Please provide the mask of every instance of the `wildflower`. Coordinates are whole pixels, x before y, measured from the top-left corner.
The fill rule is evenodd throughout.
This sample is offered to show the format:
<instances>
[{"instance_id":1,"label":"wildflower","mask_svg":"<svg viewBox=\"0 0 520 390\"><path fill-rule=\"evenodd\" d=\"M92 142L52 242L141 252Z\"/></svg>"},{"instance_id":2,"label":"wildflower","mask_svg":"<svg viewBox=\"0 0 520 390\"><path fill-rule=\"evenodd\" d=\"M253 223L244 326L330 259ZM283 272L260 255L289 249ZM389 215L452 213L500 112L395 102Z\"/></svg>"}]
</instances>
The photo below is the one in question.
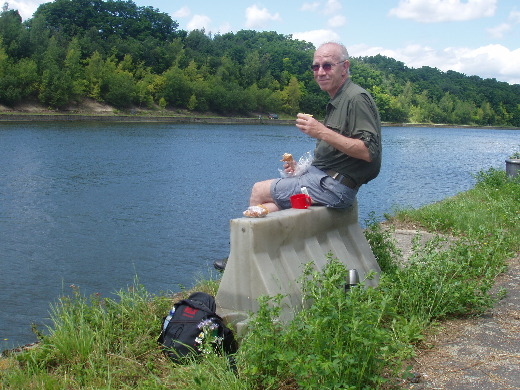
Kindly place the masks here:
<instances>
[{"instance_id":1,"label":"wildflower","mask_svg":"<svg viewBox=\"0 0 520 390\"><path fill-rule=\"evenodd\" d=\"M198 328L201 329L201 332L195 340L198 345L198 350L204 354L210 354L214 349L214 345L221 345L223 338L218 336L218 325L210 319L207 319L202 321L198 324Z\"/></svg>"},{"instance_id":2,"label":"wildflower","mask_svg":"<svg viewBox=\"0 0 520 390\"><path fill-rule=\"evenodd\" d=\"M213 330L217 328L218 327L211 319L208 319L204 320L198 324L198 328L204 330L204 331Z\"/></svg>"}]
</instances>

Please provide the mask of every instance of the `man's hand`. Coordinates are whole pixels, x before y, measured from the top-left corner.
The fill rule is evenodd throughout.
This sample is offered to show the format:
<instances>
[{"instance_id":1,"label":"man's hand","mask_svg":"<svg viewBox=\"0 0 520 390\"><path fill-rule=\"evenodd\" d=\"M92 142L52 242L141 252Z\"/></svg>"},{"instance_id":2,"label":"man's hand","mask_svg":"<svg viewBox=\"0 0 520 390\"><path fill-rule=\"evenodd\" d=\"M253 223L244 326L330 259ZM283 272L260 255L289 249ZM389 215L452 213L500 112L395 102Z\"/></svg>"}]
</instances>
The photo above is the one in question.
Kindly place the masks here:
<instances>
[{"instance_id":1,"label":"man's hand","mask_svg":"<svg viewBox=\"0 0 520 390\"><path fill-rule=\"evenodd\" d=\"M297 113L296 126L304 133L308 135L313 138L319 139L319 135L321 127L326 127L315 119L309 114Z\"/></svg>"},{"instance_id":2,"label":"man's hand","mask_svg":"<svg viewBox=\"0 0 520 390\"><path fill-rule=\"evenodd\" d=\"M293 160L290 162L286 162L283 167L284 167L284 171L288 176L292 176L294 174L296 167L296 162L297 161Z\"/></svg>"}]
</instances>

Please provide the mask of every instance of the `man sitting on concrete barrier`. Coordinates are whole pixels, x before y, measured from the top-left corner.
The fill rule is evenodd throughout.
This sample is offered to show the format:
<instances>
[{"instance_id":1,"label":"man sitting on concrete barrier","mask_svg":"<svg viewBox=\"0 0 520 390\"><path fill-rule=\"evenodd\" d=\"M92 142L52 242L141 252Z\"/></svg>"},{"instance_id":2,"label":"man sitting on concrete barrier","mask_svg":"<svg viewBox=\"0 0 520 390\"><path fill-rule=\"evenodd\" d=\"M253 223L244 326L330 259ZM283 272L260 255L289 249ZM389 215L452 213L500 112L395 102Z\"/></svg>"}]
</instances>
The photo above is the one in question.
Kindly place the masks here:
<instances>
[{"instance_id":1,"label":"man sitting on concrete barrier","mask_svg":"<svg viewBox=\"0 0 520 390\"><path fill-rule=\"evenodd\" d=\"M268 213L291 207L290 197L301 192L302 187L306 187L308 193L315 204L336 208L348 208L353 204L360 186L375 178L379 173L381 165L381 126L379 114L374 101L369 93L351 81L349 71L350 63L347 49L339 43L325 43L316 50L311 67L314 73L314 78L322 90L329 94L330 100L327 106L324 122L321 123L308 114L297 114L296 127L304 133L317 140L314 152L314 159L309 169L300 175L291 175L295 168L294 162L284 165L288 177L257 182L253 187L250 199L250 207L244 212L244 216L253 217L264 216ZM214 261L214 267L220 271L224 270L227 259Z\"/></svg>"},{"instance_id":2,"label":"man sitting on concrete barrier","mask_svg":"<svg viewBox=\"0 0 520 390\"><path fill-rule=\"evenodd\" d=\"M322 45L315 51L312 67L314 78L322 90L327 92L331 98L326 109L326 114L323 124L309 114L297 114L296 126L299 130L317 140L314 152L314 159L309 169L301 175L291 176L294 171L295 164L286 163L284 167L287 177L263 181L255 183L252 189L249 209L244 212L245 217L264 216L268 213L291 207L290 197L301 192L301 187L306 187L309 194L315 204L336 208L347 208L351 206L361 185L375 178L379 174L381 163L381 126L379 114L375 102L369 93L351 81L349 69L350 65L348 51L342 44L328 42Z\"/></svg>"}]
</instances>

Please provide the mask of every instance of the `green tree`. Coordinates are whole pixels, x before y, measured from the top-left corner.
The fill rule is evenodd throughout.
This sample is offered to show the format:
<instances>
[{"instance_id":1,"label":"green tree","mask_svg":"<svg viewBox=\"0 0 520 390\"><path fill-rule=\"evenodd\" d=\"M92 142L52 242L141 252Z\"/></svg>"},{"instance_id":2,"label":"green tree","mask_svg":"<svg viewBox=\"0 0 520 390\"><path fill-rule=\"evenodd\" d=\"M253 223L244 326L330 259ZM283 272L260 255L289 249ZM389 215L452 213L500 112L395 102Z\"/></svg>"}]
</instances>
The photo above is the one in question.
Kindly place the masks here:
<instances>
[{"instance_id":1,"label":"green tree","mask_svg":"<svg viewBox=\"0 0 520 390\"><path fill-rule=\"evenodd\" d=\"M55 37L52 37L44 57L42 65L42 73L39 93L38 97L41 103L56 108L61 108L70 102L72 96L73 86L72 80L70 75L63 67L64 63L63 59L64 55L64 50L59 46Z\"/></svg>"},{"instance_id":2,"label":"green tree","mask_svg":"<svg viewBox=\"0 0 520 390\"><path fill-rule=\"evenodd\" d=\"M409 118L409 106L407 106L399 96L391 96L388 108L385 117L382 117L382 120L397 123L404 123L408 122Z\"/></svg>"},{"instance_id":3,"label":"green tree","mask_svg":"<svg viewBox=\"0 0 520 390\"><path fill-rule=\"evenodd\" d=\"M243 30L233 33L211 35L202 30L188 32L177 30L178 24L167 15L151 7L139 7L131 0L56 0L39 6L33 17L23 23L18 13L5 7L0 15L1 58L0 99L4 104L13 104L29 97L36 97L49 106L57 107L87 96L122 107L135 104L152 108L163 97L170 107L189 108L202 111L211 110L225 115L256 112L309 112L323 117L328 98L315 83L309 67L315 47L310 43L293 39L291 35ZM445 72L430 67L408 68L403 63L377 54L371 57L351 58L352 79L373 94L384 121L398 122L428 122L520 125L520 86L451 71Z\"/></svg>"},{"instance_id":4,"label":"green tree","mask_svg":"<svg viewBox=\"0 0 520 390\"><path fill-rule=\"evenodd\" d=\"M71 97L75 99L79 98L83 96L86 89L86 83L84 72L84 67L81 60L81 51L78 39L74 38L69 44L64 64L65 70L68 78L70 78L72 90L71 91Z\"/></svg>"},{"instance_id":5,"label":"green tree","mask_svg":"<svg viewBox=\"0 0 520 390\"><path fill-rule=\"evenodd\" d=\"M379 111L382 120L388 120L390 108L391 107L392 97L387 93L383 89L383 88L375 84L371 89L371 93L375 101Z\"/></svg>"},{"instance_id":6,"label":"green tree","mask_svg":"<svg viewBox=\"0 0 520 390\"><path fill-rule=\"evenodd\" d=\"M411 106L410 111L410 121L413 123L432 123L431 112L431 105L429 100L427 91L423 91L420 95L416 96L415 103Z\"/></svg>"},{"instance_id":7,"label":"green tree","mask_svg":"<svg viewBox=\"0 0 520 390\"><path fill-rule=\"evenodd\" d=\"M116 70L108 74L108 77L106 81L106 92L102 95L104 101L118 108L126 108L130 107L136 96L136 87L135 82L131 73L117 68Z\"/></svg>"},{"instance_id":8,"label":"green tree","mask_svg":"<svg viewBox=\"0 0 520 390\"><path fill-rule=\"evenodd\" d=\"M288 84L282 92L283 102L284 102L282 107L283 111L289 114L294 115L300 110L300 106L299 106L302 95L301 87L296 77L292 76Z\"/></svg>"},{"instance_id":9,"label":"green tree","mask_svg":"<svg viewBox=\"0 0 520 390\"><path fill-rule=\"evenodd\" d=\"M191 82L191 87L196 98L196 103L195 110L203 112L208 110L210 106L209 101L211 98L211 92L212 86L210 82L205 80L199 79Z\"/></svg>"},{"instance_id":10,"label":"green tree","mask_svg":"<svg viewBox=\"0 0 520 390\"><path fill-rule=\"evenodd\" d=\"M22 23L22 18L17 10L9 10L8 8L0 12L0 34L6 53L12 58L20 58L27 54L24 47L25 42L23 41L24 29Z\"/></svg>"},{"instance_id":11,"label":"green tree","mask_svg":"<svg viewBox=\"0 0 520 390\"><path fill-rule=\"evenodd\" d=\"M242 87L246 88L258 82L260 78L262 65L259 52L255 49L254 51L247 53L245 57L243 66L240 69L241 79L240 83Z\"/></svg>"},{"instance_id":12,"label":"green tree","mask_svg":"<svg viewBox=\"0 0 520 390\"><path fill-rule=\"evenodd\" d=\"M149 72L145 72L136 82L135 89L135 101L140 107L144 106L151 109L154 105L154 99L156 95L159 88L161 77L153 74Z\"/></svg>"},{"instance_id":13,"label":"green tree","mask_svg":"<svg viewBox=\"0 0 520 390\"><path fill-rule=\"evenodd\" d=\"M140 7L130 0L110 0L106 1L100 0L57 0L53 2L45 3L40 5L33 16L43 18L47 27L51 28L55 32L59 31L70 37L81 35L93 28L97 30L100 38L107 41L115 36L119 37L134 38L140 40L150 37L160 40L170 40L174 38L178 23L173 21L166 13L160 12L152 7Z\"/></svg>"},{"instance_id":14,"label":"green tree","mask_svg":"<svg viewBox=\"0 0 520 390\"><path fill-rule=\"evenodd\" d=\"M104 94L106 87L105 83L108 73L105 62L102 57L100 53L96 51L86 61L87 65L85 71L85 75L87 87L87 96L99 101L102 101L102 95Z\"/></svg>"},{"instance_id":15,"label":"green tree","mask_svg":"<svg viewBox=\"0 0 520 390\"><path fill-rule=\"evenodd\" d=\"M238 67L229 56L222 56L221 59L221 63L216 72L216 76L221 82L226 83L234 83L239 80L239 76Z\"/></svg>"},{"instance_id":16,"label":"green tree","mask_svg":"<svg viewBox=\"0 0 520 390\"><path fill-rule=\"evenodd\" d=\"M197 99L195 94L193 94L190 98L187 106L188 110L193 111L197 108Z\"/></svg>"},{"instance_id":17,"label":"green tree","mask_svg":"<svg viewBox=\"0 0 520 390\"><path fill-rule=\"evenodd\" d=\"M175 107L186 108L190 98L193 93L188 79L182 69L174 66L164 73L164 83L161 94L166 100L168 104Z\"/></svg>"}]
</instances>

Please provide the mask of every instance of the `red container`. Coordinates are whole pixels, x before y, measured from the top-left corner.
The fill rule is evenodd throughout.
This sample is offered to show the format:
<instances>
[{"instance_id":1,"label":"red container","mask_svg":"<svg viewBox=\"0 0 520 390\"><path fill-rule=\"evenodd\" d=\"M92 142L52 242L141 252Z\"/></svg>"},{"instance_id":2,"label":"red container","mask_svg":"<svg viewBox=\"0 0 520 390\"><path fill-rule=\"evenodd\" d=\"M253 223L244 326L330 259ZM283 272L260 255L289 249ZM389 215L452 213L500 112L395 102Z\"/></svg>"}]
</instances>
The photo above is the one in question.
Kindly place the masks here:
<instances>
[{"instance_id":1,"label":"red container","mask_svg":"<svg viewBox=\"0 0 520 390\"><path fill-rule=\"evenodd\" d=\"M303 194L297 194L290 197L292 208L299 209L306 209L310 206L311 206L312 202L311 198L307 195Z\"/></svg>"}]
</instances>

